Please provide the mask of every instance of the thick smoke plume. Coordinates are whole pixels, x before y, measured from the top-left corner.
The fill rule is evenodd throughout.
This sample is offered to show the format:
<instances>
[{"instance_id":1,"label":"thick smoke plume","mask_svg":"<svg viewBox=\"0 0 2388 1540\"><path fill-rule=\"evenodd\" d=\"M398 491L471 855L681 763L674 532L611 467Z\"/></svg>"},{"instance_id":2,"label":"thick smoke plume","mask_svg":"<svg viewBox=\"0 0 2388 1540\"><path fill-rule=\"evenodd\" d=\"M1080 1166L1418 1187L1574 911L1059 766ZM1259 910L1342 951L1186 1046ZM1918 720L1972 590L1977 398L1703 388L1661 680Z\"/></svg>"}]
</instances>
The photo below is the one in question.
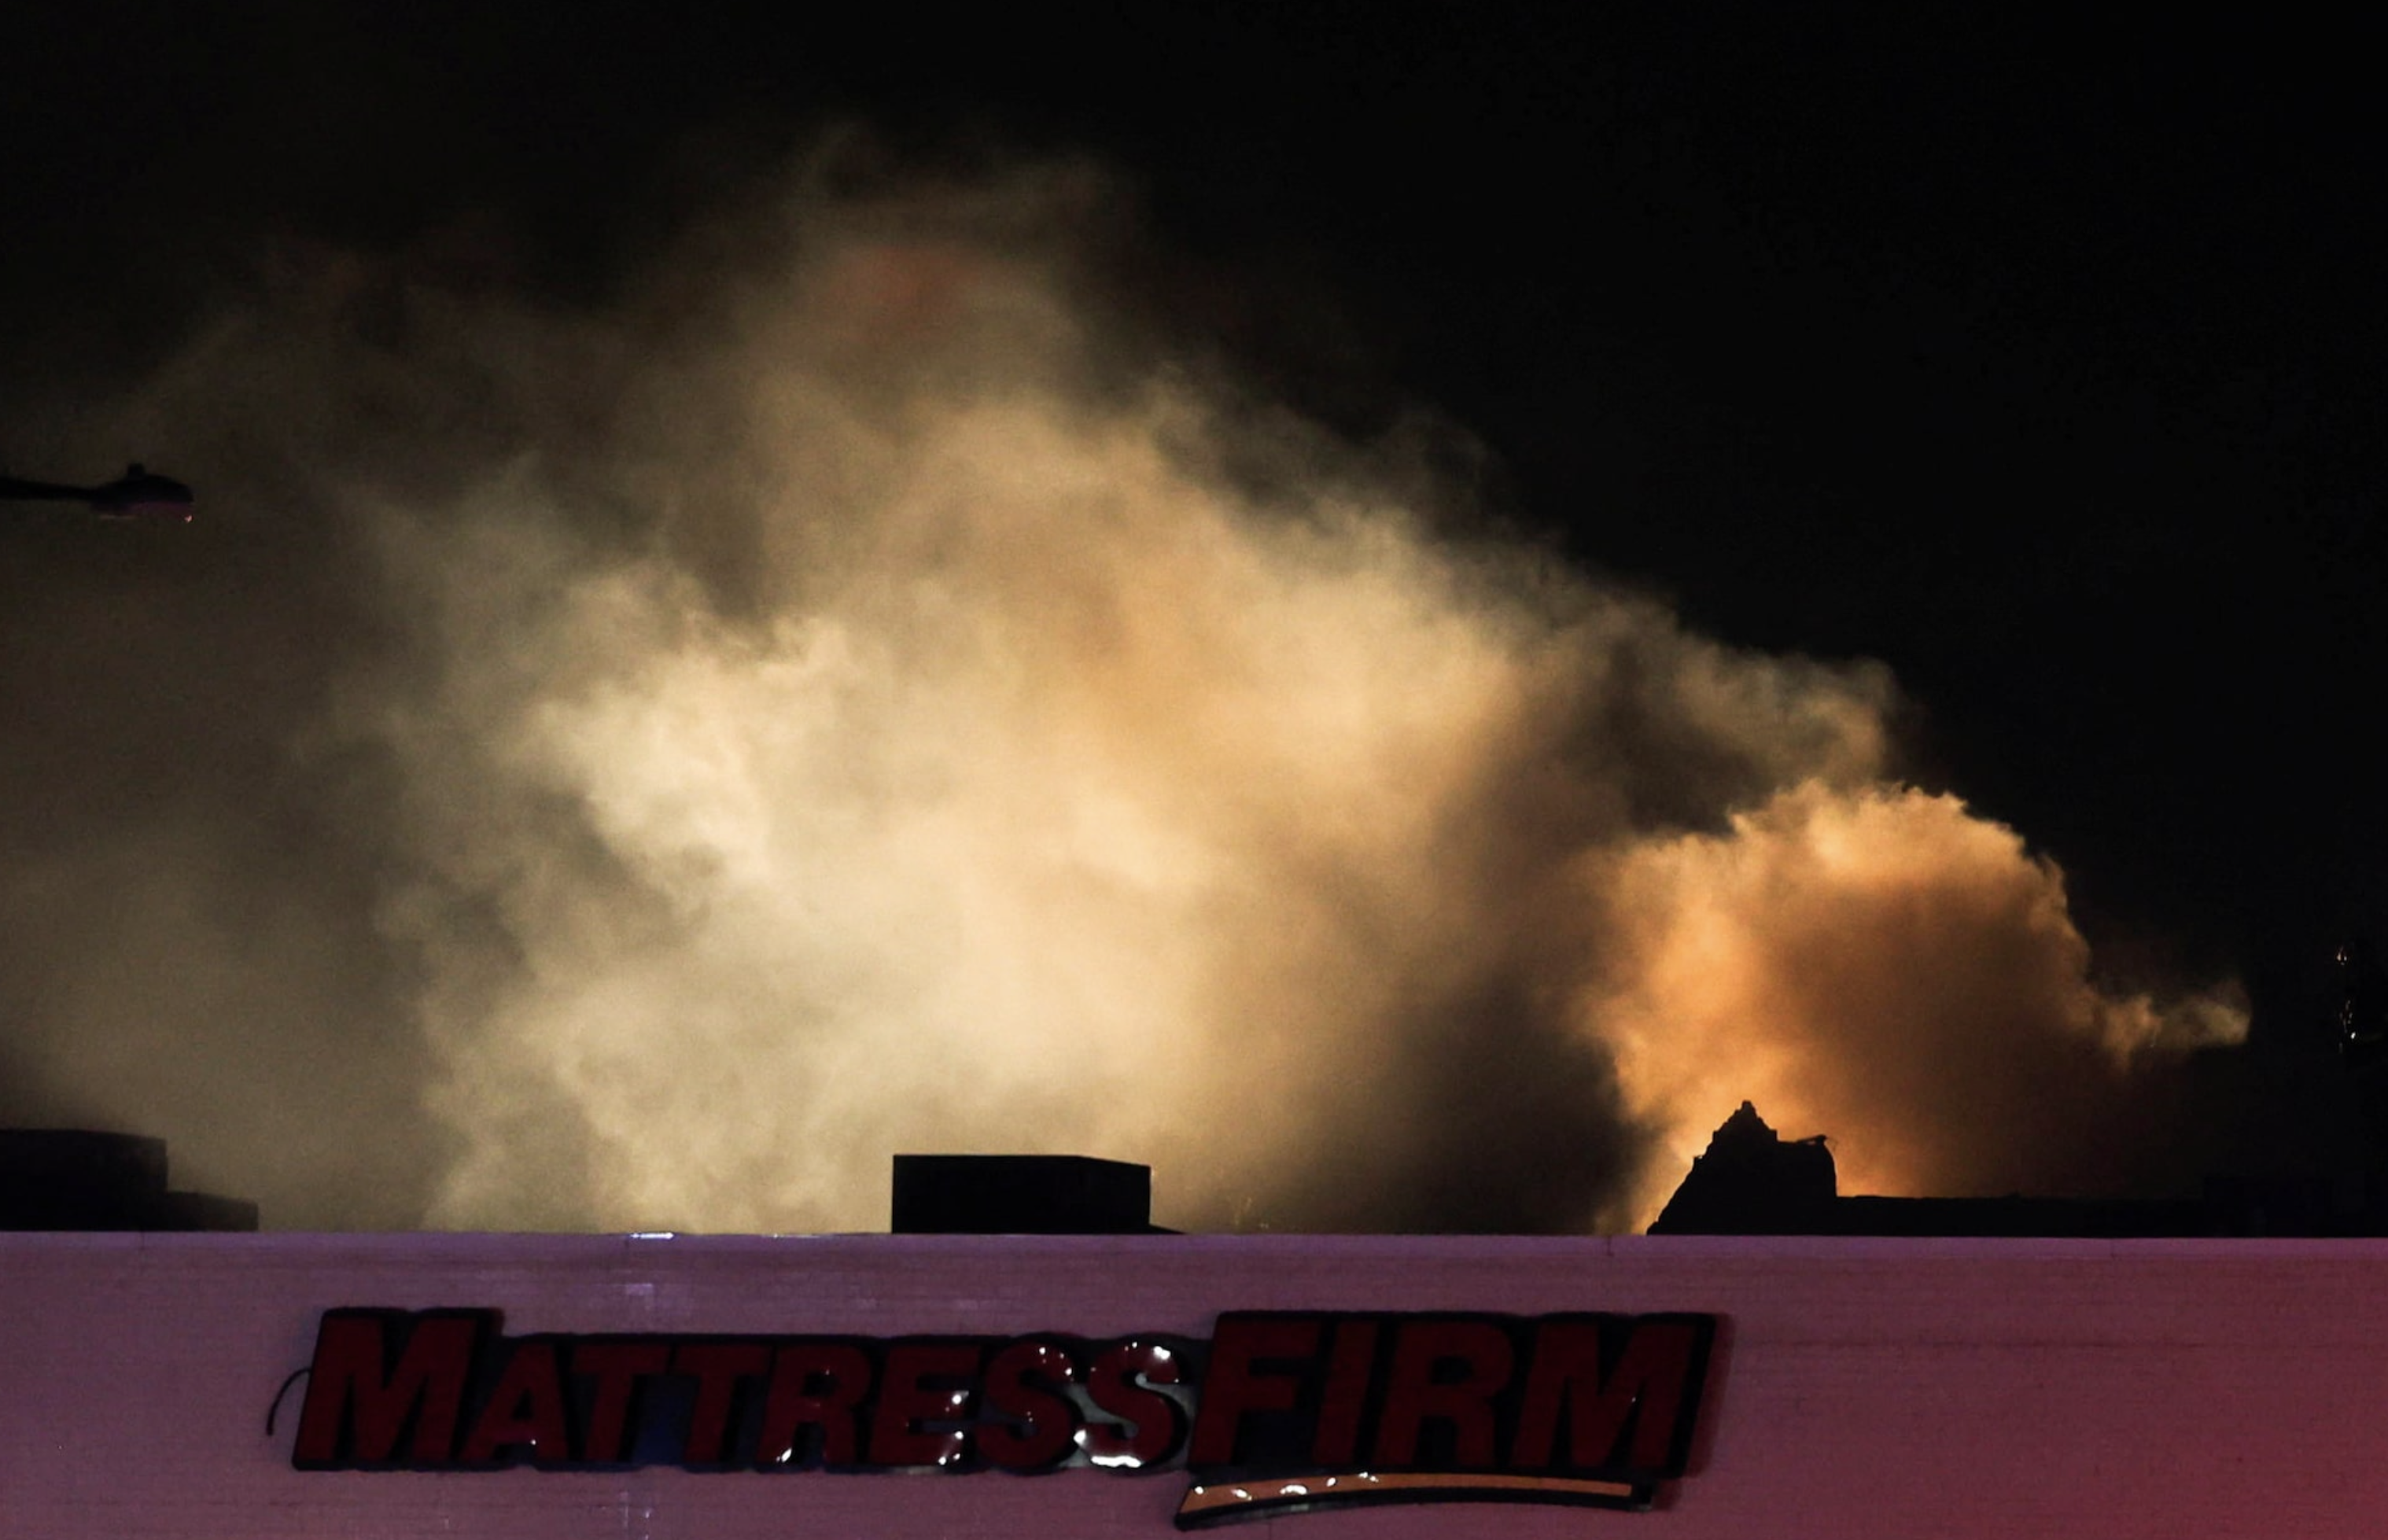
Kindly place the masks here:
<instances>
[{"instance_id":1,"label":"thick smoke plume","mask_svg":"<svg viewBox=\"0 0 2388 1540\"><path fill-rule=\"evenodd\" d=\"M221 535L192 571L146 549L113 593L23 584L7 668L28 713L69 723L78 660L145 648L154 719L93 729L54 773L133 752L167 779L155 801L78 802L86 822L39 848L19 818L3 911L19 1101L170 1135L196 1177L264 1199L270 1223L801 1229L878 1227L895 1151L1070 1151L1152 1163L1162 1220L1183 1227L1565 1229L1645 1222L1716 1122L1745 1096L1789 1132L1831 1131L1850 1188L1947 1192L2055 1183L2090 1169L2154 1063L2244 1030L2227 991L2164 1004L2095 984L2055 869L1958 802L1893 782L1886 671L1741 652L1685 632L1665 607L1451 525L1452 498L1399 443L1353 446L1238 394L1125 304L1109 184L1067 167L952 186L833 194L823 176L705 236L602 313L527 305L453 248L406 263L286 250L270 283L106 426L121 439L176 444ZM26 770L12 798L58 795Z\"/></svg>"}]
</instances>

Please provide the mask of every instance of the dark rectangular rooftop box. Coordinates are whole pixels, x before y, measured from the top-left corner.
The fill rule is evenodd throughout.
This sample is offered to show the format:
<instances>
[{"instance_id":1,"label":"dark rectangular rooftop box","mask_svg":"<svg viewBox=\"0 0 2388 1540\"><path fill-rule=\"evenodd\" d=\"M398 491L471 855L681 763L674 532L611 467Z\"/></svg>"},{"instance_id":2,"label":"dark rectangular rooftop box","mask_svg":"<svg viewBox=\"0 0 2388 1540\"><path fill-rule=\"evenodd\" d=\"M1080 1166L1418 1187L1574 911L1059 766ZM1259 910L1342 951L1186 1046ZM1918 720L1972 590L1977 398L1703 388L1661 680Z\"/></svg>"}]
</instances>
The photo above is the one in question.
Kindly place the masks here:
<instances>
[{"instance_id":1,"label":"dark rectangular rooftop box","mask_svg":"<svg viewBox=\"0 0 2388 1540\"><path fill-rule=\"evenodd\" d=\"M167 1146L159 1139L82 1129L0 1129L0 1230L79 1231L256 1230L259 1214L254 1203L207 1194L169 1190Z\"/></svg>"},{"instance_id":2,"label":"dark rectangular rooftop box","mask_svg":"<svg viewBox=\"0 0 2388 1540\"><path fill-rule=\"evenodd\" d=\"M899 1154L895 1155L891 1230L901 1234L1165 1234L1150 1224L1150 1170L1142 1165L1077 1156Z\"/></svg>"}]
</instances>

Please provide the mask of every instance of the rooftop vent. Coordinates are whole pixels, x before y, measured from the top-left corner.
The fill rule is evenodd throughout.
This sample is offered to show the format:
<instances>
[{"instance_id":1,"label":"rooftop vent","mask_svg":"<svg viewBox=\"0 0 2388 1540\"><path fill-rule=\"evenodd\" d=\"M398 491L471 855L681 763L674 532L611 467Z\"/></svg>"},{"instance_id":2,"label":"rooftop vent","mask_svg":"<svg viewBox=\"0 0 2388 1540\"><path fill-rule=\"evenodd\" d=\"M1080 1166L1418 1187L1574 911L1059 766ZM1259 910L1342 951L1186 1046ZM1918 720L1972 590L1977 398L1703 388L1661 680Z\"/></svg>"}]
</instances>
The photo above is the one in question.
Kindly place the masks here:
<instances>
[{"instance_id":1,"label":"rooftop vent","mask_svg":"<svg viewBox=\"0 0 2388 1540\"><path fill-rule=\"evenodd\" d=\"M1166 1234L1150 1223L1150 1170L1142 1165L1076 1156L901 1154L895 1155L891 1230L898 1234Z\"/></svg>"},{"instance_id":2,"label":"rooftop vent","mask_svg":"<svg viewBox=\"0 0 2388 1540\"><path fill-rule=\"evenodd\" d=\"M259 1213L255 1203L202 1193L169 1190L166 1142L159 1139L82 1130L0 1129L0 1230L83 1231L255 1231Z\"/></svg>"}]
</instances>

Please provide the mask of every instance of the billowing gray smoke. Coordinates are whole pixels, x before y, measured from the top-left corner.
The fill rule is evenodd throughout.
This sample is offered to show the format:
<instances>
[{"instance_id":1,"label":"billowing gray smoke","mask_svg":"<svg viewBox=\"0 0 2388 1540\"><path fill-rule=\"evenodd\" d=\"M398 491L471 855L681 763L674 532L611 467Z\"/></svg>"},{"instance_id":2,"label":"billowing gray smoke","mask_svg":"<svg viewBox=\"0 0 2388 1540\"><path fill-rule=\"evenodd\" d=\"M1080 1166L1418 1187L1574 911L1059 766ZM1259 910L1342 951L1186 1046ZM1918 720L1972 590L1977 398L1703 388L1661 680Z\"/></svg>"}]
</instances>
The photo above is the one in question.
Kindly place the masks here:
<instances>
[{"instance_id":1,"label":"billowing gray smoke","mask_svg":"<svg viewBox=\"0 0 2388 1540\"><path fill-rule=\"evenodd\" d=\"M2166 1004L2096 987L2054 869L1954 801L1888 782L1886 672L1737 652L1685 632L1664 608L1494 542L1434 535L1419 509L1449 501L1397 446L1353 446L1232 393L1120 311L1074 229L1107 204L1103 179L1063 167L972 184L832 197L804 174L773 208L715 229L607 313L547 309L397 263L301 251L89 439L156 445L208 495L194 539L54 528L13 551L0 684L22 737L6 757L0 974L13 1114L103 1120L171 1137L191 1178L263 1199L270 1223L795 1229L876 1227L894 1151L1065 1151L1152 1163L1162 1219L1184 1227L1570 1229L1644 1221L1721 1114L1747 1096L1790 1132L1833 1131L1851 1187L1947 1192L2061 1184L2085 1169L2152 1063L2244 1030L2228 992Z\"/></svg>"}]
</instances>

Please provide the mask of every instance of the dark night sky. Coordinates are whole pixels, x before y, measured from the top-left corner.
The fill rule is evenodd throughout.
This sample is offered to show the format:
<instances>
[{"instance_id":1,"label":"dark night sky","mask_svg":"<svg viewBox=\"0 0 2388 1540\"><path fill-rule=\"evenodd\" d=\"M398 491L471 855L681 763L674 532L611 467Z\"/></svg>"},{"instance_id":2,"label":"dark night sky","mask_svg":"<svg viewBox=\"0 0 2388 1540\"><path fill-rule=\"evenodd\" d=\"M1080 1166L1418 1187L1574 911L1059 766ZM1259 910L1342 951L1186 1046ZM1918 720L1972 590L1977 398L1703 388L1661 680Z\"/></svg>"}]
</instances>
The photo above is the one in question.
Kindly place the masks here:
<instances>
[{"instance_id":1,"label":"dark night sky","mask_svg":"<svg viewBox=\"0 0 2388 1540\"><path fill-rule=\"evenodd\" d=\"M1156 241L1215 298L1209 324L1244 365L1310 414L1361 436L1423 404L1480 436L1488 511L1574 558L1668 594L1697 629L1747 646L1886 662L1909 698L1905 770L2014 827L2065 869L2083 929L2114 965L2198 979L2235 972L2254 994L2258 1122L2304 1119L2328 1092L2329 948L2344 930L2388 932L2388 825L2369 731L2388 705L2379 523L2384 300L2375 239L2382 113L2368 39L2260 13L2132 23L2007 6L1147 6L983 14L958 23L745 5L176 5L94 0L0 13L0 451L19 475L98 476L68 424L180 347L210 300L242 281L261 238L398 251L465 225L511 285L562 307L599 303L654 260L681 221L823 124L860 116L930 159L986 145L1094 152L1140 185ZM89 710L138 709L101 682Z\"/></svg>"}]
</instances>

